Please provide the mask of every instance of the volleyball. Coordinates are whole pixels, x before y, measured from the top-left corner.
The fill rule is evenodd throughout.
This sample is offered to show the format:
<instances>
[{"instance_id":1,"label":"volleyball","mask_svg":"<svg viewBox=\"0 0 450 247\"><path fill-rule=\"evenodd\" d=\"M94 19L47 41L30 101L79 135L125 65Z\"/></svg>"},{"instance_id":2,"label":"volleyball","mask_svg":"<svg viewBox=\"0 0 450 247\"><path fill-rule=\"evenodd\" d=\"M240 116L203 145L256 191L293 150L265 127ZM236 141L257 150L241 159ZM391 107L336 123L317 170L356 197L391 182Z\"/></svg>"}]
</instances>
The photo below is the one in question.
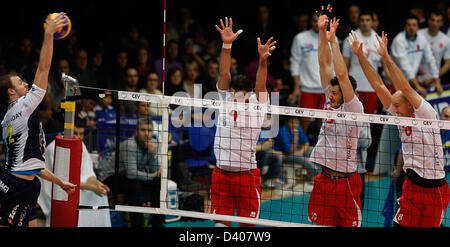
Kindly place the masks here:
<instances>
[{"instance_id":1,"label":"volleyball","mask_svg":"<svg viewBox=\"0 0 450 247\"><path fill-rule=\"evenodd\" d=\"M64 14L64 15L62 19L65 25L66 23L68 24L58 30L54 35L54 39L58 40L61 39L65 38L70 32L71 30L71 22L68 16ZM55 18L58 13L51 13L49 17L53 19L54 18ZM46 24L44 21L44 31L46 28Z\"/></svg>"}]
</instances>

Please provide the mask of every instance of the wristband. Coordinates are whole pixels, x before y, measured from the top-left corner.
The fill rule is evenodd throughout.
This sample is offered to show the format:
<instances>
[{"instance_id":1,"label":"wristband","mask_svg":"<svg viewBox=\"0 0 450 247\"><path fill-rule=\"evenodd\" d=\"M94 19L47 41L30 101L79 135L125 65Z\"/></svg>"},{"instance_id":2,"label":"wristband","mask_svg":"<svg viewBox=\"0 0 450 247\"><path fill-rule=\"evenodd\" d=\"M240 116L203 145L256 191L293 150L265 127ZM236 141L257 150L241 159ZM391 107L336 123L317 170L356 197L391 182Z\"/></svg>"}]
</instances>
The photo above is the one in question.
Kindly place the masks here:
<instances>
[{"instance_id":1,"label":"wristband","mask_svg":"<svg viewBox=\"0 0 450 247\"><path fill-rule=\"evenodd\" d=\"M232 45L232 43L228 44L223 43L223 44L222 48L225 49L231 49Z\"/></svg>"}]
</instances>

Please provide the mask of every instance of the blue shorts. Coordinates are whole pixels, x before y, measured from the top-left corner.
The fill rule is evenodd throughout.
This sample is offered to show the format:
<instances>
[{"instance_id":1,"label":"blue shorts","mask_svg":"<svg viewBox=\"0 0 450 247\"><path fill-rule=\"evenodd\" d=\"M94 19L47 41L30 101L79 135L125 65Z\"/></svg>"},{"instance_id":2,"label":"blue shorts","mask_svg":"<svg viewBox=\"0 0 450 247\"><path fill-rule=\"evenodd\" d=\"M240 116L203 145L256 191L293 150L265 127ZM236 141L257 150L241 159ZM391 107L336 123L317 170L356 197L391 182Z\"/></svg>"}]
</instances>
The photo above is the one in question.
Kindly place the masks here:
<instances>
[{"instance_id":1,"label":"blue shorts","mask_svg":"<svg viewBox=\"0 0 450 247\"><path fill-rule=\"evenodd\" d=\"M37 218L37 201L40 191L41 184L39 178L37 177L30 181L22 179L8 173L6 173L0 180L0 225L9 226L28 227L30 221Z\"/></svg>"}]
</instances>

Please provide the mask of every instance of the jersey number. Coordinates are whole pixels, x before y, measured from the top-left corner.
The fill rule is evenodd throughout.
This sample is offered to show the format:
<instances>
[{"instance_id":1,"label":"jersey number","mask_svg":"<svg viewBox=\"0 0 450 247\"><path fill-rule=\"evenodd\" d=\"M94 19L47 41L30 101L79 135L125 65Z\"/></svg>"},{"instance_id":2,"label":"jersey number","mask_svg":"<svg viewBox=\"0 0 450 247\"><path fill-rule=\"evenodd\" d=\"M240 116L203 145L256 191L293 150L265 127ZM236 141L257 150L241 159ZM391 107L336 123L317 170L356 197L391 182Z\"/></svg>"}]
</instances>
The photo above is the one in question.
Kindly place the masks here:
<instances>
[{"instance_id":1,"label":"jersey number","mask_svg":"<svg viewBox=\"0 0 450 247\"><path fill-rule=\"evenodd\" d=\"M10 143L10 144L14 142L14 139L12 137L13 130L12 126L8 126L8 132L9 136L8 139L8 143Z\"/></svg>"}]
</instances>

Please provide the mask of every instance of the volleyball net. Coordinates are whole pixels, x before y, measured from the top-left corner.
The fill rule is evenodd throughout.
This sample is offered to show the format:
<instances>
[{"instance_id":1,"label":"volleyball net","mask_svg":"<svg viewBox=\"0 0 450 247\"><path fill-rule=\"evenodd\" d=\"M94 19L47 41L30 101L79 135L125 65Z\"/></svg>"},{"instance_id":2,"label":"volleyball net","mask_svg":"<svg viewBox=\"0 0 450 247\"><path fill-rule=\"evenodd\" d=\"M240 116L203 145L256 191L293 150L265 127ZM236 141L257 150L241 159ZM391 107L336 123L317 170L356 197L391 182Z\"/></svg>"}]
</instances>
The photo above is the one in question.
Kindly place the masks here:
<instances>
[{"instance_id":1,"label":"volleyball net","mask_svg":"<svg viewBox=\"0 0 450 247\"><path fill-rule=\"evenodd\" d=\"M313 226L308 217L309 198L317 175L322 171L322 167L312 160L316 154L334 164L350 155L356 155L354 164L361 178L363 189L360 196L361 204L362 226L387 226L391 224L404 175L401 171L403 163L399 131L409 131L413 128L426 132L441 134L450 129L450 121L399 117L386 114L379 115L292 107L278 105L278 95L274 92L270 97L270 105L221 101L216 92L209 93L204 97L193 98L184 92L170 96L124 91L103 91L92 89L103 99L112 96L117 115L112 118L99 118L95 130L96 148L99 154L99 160L95 170L98 178L112 188L110 204L113 212L119 212L128 214L124 225L141 225L145 220L156 225L182 221L204 221L203 226L213 226L215 221L227 221L268 226ZM260 172L261 189L257 194L259 208L253 217L240 217L238 212L229 215L217 214L211 210L211 186L222 181L214 180L212 176L218 162L237 165L250 163L244 158L249 150ZM333 121L343 123L344 131L324 129L325 133L335 133L326 144L335 147L335 156L324 157L322 153L313 151L319 141L322 124L327 123L328 128L337 128ZM226 145L215 143L223 132L218 132L218 126L231 124L231 131L239 131L239 135L228 135L219 141L227 140L233 153L240 153L242 157L225 156L217 157ZM347 130L354 127L361 128L356 147L339 148L338 141L348 139ZM435 149L443 148L445 169L450 168L448 141L435 142ZM240 200L245 200L245 193L226 196L230 206ZM235 184L223 184L220 188L244 187L249 185L242 181ZM250 139L258 139L255 150L246 146ZM220 123L219 112L224 112L229 122ZM423 153L424 159L435 159L434 153ZM251 116L263 116L259 126ZM450 215L445 214L443 224L450 220ZM410 141L420 141L420 136L414 136ZM243 117L244 121L236 121L236 116ZM259 132L258 137L251 136ZM115 124L120 118L120 125Z\"/></svg>"}]
</instances>

